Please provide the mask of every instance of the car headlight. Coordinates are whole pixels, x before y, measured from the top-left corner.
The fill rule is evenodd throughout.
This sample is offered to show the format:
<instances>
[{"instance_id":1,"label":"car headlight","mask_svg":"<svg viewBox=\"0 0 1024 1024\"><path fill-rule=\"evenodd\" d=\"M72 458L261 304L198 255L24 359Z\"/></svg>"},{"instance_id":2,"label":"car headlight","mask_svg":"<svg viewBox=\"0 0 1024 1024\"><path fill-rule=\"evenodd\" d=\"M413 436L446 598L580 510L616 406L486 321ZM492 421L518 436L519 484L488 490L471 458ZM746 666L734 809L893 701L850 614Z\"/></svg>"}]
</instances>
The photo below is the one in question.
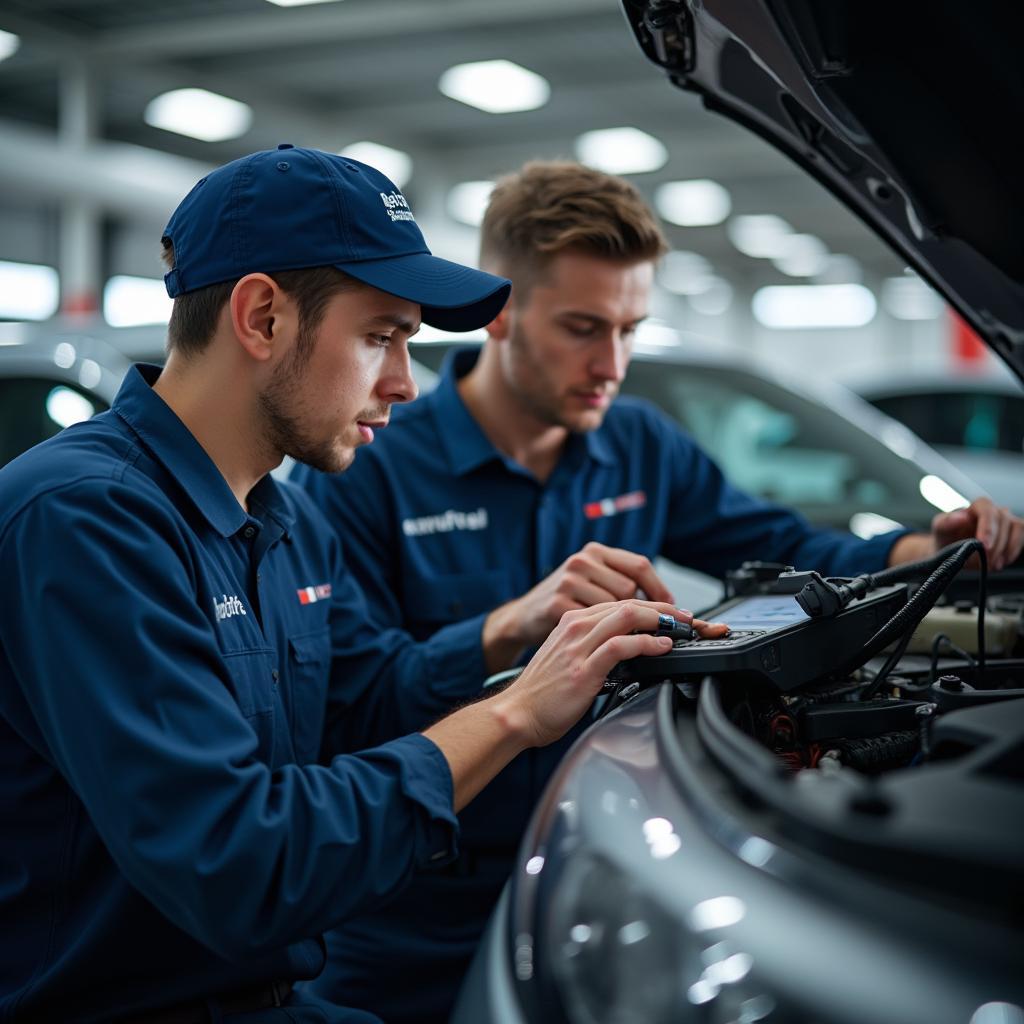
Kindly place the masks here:
<instances>
[{"instance_id":1,"label":"car headlight","mask_svg":"<svg viewBox=\"0 0 1024 1024\"><path fill-rule=\"evenodd\" d=\"M549 969L567 1020L574 1024L677 1024L684 1021L726 1021L752 1024L767 1017L776 1006L773 999L756 991L751 974L753 959L722 935L745 914L741 900L724 896L698 904L685 921L671 915L653 893L642 890L636 878L601 857L580 855L567 864L543 927L545 966Z\"/></svg>"}]
</instances>

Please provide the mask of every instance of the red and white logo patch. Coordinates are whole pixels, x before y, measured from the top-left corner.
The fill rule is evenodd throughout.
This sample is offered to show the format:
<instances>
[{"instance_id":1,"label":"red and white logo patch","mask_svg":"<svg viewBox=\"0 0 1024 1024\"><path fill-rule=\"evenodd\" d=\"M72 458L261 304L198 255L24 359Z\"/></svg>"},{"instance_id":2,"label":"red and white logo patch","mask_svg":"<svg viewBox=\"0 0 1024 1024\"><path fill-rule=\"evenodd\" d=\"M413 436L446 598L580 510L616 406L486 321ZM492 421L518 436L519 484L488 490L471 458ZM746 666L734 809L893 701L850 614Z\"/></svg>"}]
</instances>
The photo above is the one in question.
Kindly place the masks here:
<instances>
[{"instance_id":1,"label":"red and white logo patch","mask_svg":"<svg viewBox=\"0 0 1024 1024\"><path fill-rule=\"evenodd\" d=\"M330 598L332 592L332 588L331 584L327 583L318 585L301 588L297 590L298 599L300 604L306 605L322 600Z\"/></svg>"},{"instance_id":2,"label":"red and white logo patch","mask_svg":"<svg viewBox=\"0 0 1024 1024\"><path fill-rule=\"evenodd\" d=\"M598 501L586 503L583 510L587 519L594 519L616 515L623 512L644 507L647 503L646 494L642 489L613 497L605 498Z\"/></svg>"}]
</instances>

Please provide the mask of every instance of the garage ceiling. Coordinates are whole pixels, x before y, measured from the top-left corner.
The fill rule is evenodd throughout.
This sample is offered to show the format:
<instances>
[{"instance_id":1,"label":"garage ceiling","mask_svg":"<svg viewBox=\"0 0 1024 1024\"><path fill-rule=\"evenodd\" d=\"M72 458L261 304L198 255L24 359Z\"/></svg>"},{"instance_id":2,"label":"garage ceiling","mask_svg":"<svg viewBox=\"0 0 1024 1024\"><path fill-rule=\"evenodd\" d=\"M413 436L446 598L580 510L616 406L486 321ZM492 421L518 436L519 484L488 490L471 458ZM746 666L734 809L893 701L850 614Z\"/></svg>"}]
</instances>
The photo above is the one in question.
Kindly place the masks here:
<instances>
[{"instance_id":1,"label":"garage ceiling","mask_svg":"<svg viewBox=\"0 0 1024 1024\"><path fill-rule=\"evenodd\" d=\"M638 53L616 0L351 0L284 9L260 0L1 0L0 28L20 35L21 49L0 65L0 125L28 124L56 131L61 82L71 68L87 68L97 82L96 128L99 137L216 164L284 140L334 150L366 138L410 152L417 166L407 191L415 205L418 188L446 186L461 180L493 177L531 157L571 156L574 136L587 129L633 125L661 138L671 155L664 169L633 178L650 196L657 183L672 179L712 178L731 191L734 213L778 213L798 231L818 234L832 251L854 255L874 278L898 273L902 265L824 191L758 139L705 110L696 98L675 89ZM498 115L485 113L445 97L436 88L441 73L453 64L494 58L510 59L544 76L551 83L551 100L538 110ZM244 137L224 143L204 143L145 125L142 115L147 102L166 90L190 86L205 88L248 103L256 111L253 126ZM699 251L735 281L753 284L788 281L766 264L741 255L728 242L723 226L671 229L674 245Z\"/></svg>"}]
</instances>

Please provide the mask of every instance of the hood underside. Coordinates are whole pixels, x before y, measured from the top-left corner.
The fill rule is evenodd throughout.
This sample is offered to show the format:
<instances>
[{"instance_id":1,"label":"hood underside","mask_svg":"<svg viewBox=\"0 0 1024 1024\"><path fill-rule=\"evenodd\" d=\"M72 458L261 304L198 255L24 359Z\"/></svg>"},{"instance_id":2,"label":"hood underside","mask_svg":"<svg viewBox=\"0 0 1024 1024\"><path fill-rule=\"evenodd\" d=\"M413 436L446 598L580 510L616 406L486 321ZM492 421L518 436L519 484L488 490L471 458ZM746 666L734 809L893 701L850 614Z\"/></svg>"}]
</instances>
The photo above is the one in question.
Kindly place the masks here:
<instances>
[{"instance_id":1,"label":"hood underside","mask_svg":"<svg viewBox=\"0 0 1024 1024\"><path fill-rule=\"evenodd\" d=\"M1024 381L1024 223L1019 165L1015 141L1024 115L1024 6L997 0L979 2L836 0L623 0L626 16L644 53L679 87L701 94L706 106L746 126L785 153L828 188L926 279Z\"/></svg>"}]
</instances>

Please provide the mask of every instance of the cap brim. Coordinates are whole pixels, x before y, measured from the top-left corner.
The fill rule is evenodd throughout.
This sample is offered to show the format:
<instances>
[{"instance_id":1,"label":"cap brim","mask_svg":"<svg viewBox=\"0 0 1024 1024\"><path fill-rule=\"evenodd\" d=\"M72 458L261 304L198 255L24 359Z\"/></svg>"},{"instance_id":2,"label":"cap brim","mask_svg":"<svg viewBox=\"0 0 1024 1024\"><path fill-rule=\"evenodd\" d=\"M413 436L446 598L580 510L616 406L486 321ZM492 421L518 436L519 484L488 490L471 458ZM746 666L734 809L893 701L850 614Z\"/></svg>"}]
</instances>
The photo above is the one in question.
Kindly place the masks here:
<instances>
[{"instance_id":1,"label":"cap brim","mask_svg":"<svg viewBox=\"0 0 1024 1024\"><path fill-rule=\"evenodd\" d=\"M356 279L388 293L420 304L422 321L439 329L457 332L469 331L484 327L494 319L507 302L512 284L506 279L425 253L374 260L335 264L338 268Z\"/></svg>"}]
</instances>

